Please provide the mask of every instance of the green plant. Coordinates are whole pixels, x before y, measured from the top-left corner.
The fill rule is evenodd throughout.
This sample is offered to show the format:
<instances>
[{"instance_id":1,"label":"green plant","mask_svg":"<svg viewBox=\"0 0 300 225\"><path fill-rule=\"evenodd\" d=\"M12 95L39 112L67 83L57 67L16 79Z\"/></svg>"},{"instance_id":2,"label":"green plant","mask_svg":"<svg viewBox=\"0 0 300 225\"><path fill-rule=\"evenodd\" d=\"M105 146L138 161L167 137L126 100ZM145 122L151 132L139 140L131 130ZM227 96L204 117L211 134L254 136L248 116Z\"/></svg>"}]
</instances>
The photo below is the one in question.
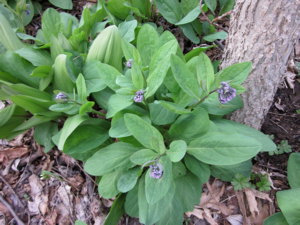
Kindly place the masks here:
<instances>
[{"instance_id":1,"label":"green plant","mask_svg":"<svg viewBox=\"0 0 300 225\"><path fill-rule=\"evenodd\" d=\"M295 225L300 223L300 213L299 215L300 207L300 181L299 177L300 167L300 153L292 153L289 158L287 171L288 173L288 181L291 188L292 189L277 192L276 195L278 205L281 210L281 212L276 213L268 218L264 221L264 225L272 225L276 224L285 225Z\"/></svg>"},{"instance_id":2,"label":"green plant","mask_svg":"<svg viewBox=\"0 0 300 225\"><path fill-rule=\"evenodd\" d=\"M263 174L251 173L251 175L249 176L245 176L241 174L236 174L231 183L233 186L235 190L241 190L245 188L258 188L259 191L269 191L270 189L270 183L269 178L267 174Z\"/></svg>"},{"instance_id":3,"label":"green plant","mask_svg":"<svg viewBox=\"0 0 300 225\"><path fill-rule=\"evenodd\" d=\"M277 146L276 150L272 151L269 152L269 155L278 155L286 153L288 153L292 152L291 146L289 145L287 140L282 140Z\"/></svg>"},{"instance_id":4,"label":"green plant","mask_svg":"<svg viewBox=\"0 0 300 225\"><path fill-rule=\"evenodd\" d=\"M16 29L21 32L24 32L24 26L28 25L32 20L35 14L36 15L41 13L41 11L42 7L40 3L40 0L0 0L0 13L6 17L13 28ZM49 0L50 3L57 7L64 9L69 9L69 10L73 8L73 5L72 0Z\"/></svg>"},{"instance_id":5,"label":"green plant","mask_svg":"<svg viewBox=\"0 0 300 225\"><path fill-rule=\"evenodd\" d=\"M100 195L105 198L116 198L105 223L115 225L124 212L133 217L138 217L141 223L150 224L182 224L184 212L189 211L199 202L202 184L208 181L210 175L224 173L228 179L236 169L248 171L251 158L261 151L273 151L276 147L268 137L256 130L241 124L223 119L223 116L234 111L242 106L242 99L237 95L244 91L242 84L251 69L251 62L238 63L216 73L209 58L197 48L184 55L174 35L167 31L159 33L154 25L144 24L136 30L137 22L133 20L122 22L125 24L106 26L109 15L103 4L91 9L85 8L80 22L70 15L49 9L43 13L42 28L35 37L22 35L23 39L31 39L35 41L35 45L21 44L18 48L7 51L0 56L0 99L12 103L0 111L0 138L12 138L34 126L34 138L48 151L55 146L65 153L84 162L84 169L90 174L98 177L99 182L98 189ZM17 37L7 25L2 32L11 36L1 43L5 44Z\"/></svg>"}]
</instances>

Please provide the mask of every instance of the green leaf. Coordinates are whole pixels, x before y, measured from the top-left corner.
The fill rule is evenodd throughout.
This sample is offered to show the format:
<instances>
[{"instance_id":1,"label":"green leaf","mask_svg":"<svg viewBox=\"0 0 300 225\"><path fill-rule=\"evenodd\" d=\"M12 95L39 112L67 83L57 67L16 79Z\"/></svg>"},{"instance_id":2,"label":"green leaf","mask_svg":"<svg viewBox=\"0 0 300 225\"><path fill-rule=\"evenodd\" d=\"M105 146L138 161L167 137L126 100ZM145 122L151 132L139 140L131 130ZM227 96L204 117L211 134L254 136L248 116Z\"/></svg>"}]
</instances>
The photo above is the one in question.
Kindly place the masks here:
<instances>
[{"instance_id":1,"label":"green leaf","mask_svg":"<svg viewBox=\"0 0 300 225\"><path fill-rule=\"evenodd\" d=\"M248 160L241 163L233 165L219 166L211 166L211 170L212 176L217 178L223 181L231 182L237 174L243 175L245 177L250 177L252 168L252 164L251 160Z\"/></svg>"},{"instance_id":2,"label":"green leaf","mask_svg":"<svg viewBox=\"0 0 300 225\"><path fill-rule=\"evenodd\" d=\"M217 5L217 0L204 0L204 2L211 11L213 14L215 10Z\"/></svg>"},{"instance_id":3,"label":"green leaf","mask_svg":"<svg viewBox=\"0 0 300 225\"><path fill-rule=\"evenodd\" d=\"M135 38L135 30L137 26L137 22L136 20L133 20L129 21L125 21L119 24L118 28L120 32L121 36L125 41L130 42L134 40Z\"/></svg>"},{"instance_id":4,"label":"green leaf","mask_svg":"<svg viewBox=\"0 0 300 225\"><path fill-rule=\"evenodd\" d=\"M133 102L132 96L117 94L115 94L110 97L108 101L108 111L106 115L106 118L110 118L114 116L115 114L131 105Z\"/></svg>"},{"instance_id":5,"label":"green leaf","mask_svg":"<svg viewBox=\"0 0 300 225\"><path fill-rule=\"evenodd\" d=\"M78 113L80 109L80 106L77 104L72 102L70 103L62 103L54 104L49 107L49 111L50 110L54 112L62 112L68 115L73 115Z\"/></svg>"},{"instance_id":6,"label":"green leaf","mask_svg":"<svg viewBox=\"0 0 300 225\"><path fill-rule=\"evenodd\" d=\"M169 204L174 195L174 183L170 186L169 191L166 192L162 199L157 202L154 204L150 204L147 202L146 193L145 175L140 179L139 183L138 198L139 218L140 222L144 224L150 225L154 224L160 220Z\"/></svg>"},{"instance_id":7,"label":"green leaf","mask_svg":"<svg viewBox=\"0 0 300 225\"><path fill-rule=\"evenodd\" d=\"M300 174L299 176L300 168L300 153L293 153L289 156L288 163L288 169L287 167L288 175L288 180L289 184L292 189L296 188L300 188Z\"/></svg>"},{"instance_id":8,"label":"green leaf","mask_svg":"<svg viewBox=\"0 0 300 225\"><path fill-rule=\"evenodd\" d=\"M219 31L221 32L217 32L209 35L204 36L203 39L209 42L213 42L217 40L223 40L227 38L228 34L224 31Z\"/></svg>"},{"instance_id":9,"label":"green leaf","mask_svg":"<svg viewBox=\"0 0 300 225\"><path fill-rule=\"evenodd\" d=\"M187 114L192 112L188 109L184 109L186 108L182 107L175 103L161 100L159 101L158 101L153 102L161 105L165 108L177 114Z\"/></svg>"},{"instance_id":10,"label":"green leaf","mask_svg":"<svg viewBox=\"0 0 300 225\"><path fill-rule=\"evenodd\" d=\"M20 56L30 62L35 66L42 66L46 65L48 66L52 66L53 62L51 56L48 52L44 50L40 50L28 47L24 47L24 48L19 49L16 51L15 52Z\"/></svg>"},{"instance_id":11,"label":"green leaf","mask_svg":"<svg viewBox=\"0 0 300 225\"><path fill-rule=\"evenodd\" d=\"M6 53L1 55L0 60L0 65L1 71L6 72L11 75L11 76L16 78L24 83L32 87L38 87L39 83L39 79L38 78L29 76L32 72L34 68L34 66L30 63L15 53L8 51Z\"/></svg>"},{"instance_id":12,"label":"green leaf","mask_svg":"<svg viewBox=\"0 0 300 225\"><path fill-rule=\"evenodd\" d=\"M148 203L148 204L152 205L156 203L160 200L165 197L166 193L168 192L171 187L173 179L172 174L172 164L168 157L164 156L160 158L158 163L162 164L163 170L163 174L161 178L157 179L153 178L150 176L151 168L149 168L146 174L145 179L145 189L146 199Z\"/></svg>"},{"instance_id":13,"label":"green leaf","mask_svg":"<svg viewBox=\"0 0 300 225\"><path fill-rule=\"evenodd\" d=\"M92 124L85 124L78 126L66 140L64 145L63 152L72 156L74 154L81 153L85 153L90 151L98 147L102 144L109 138L107 132L107 127L106 129L107 124L102 122L98 122L98 120L94 119L90 119L86 122L94 123Z\"/></svg>"},{"instance_id":14,"label":"green leaf","mask_svg":"<svg viewBox=\"0 0 300 225\"><path fill-rule=\"evenodd\" d=\"M87 90L85 80L82 74L79 74L76 80L76 85L78 96L81 102L85 102L88 95L87 94Z\"/></svg>"},{"instance_id":15,"label":"green leaf","mask_svg":"<svg viewBox=\"0 0 300 225\"><path fill-rule=\"evenodd\" d=\"M54 103L51 101L45 100L28 96L20 95L10 96L11 101L12 101L17 105L32 113L33 114L37 114L50 111L47 109Z\"/></svg>"},{"instance_id":16,"label":"green leaf","mask_svg":"<svg viewBox=\"0 0 300 225\"><path fill-rule=\"evenodd\" d=\"M184 160L185 164L189 171L190 171L199 178L202 184L206 183L209 180L210 176L210 169L208 165L204 163L203 163L191 156L187 154L184 158Z\"/></svg>"},{"instance_id":17,"label":"green leaf","mask_svg":"<svg viewBox=\"0 0 300 225\"><path fill-rule=\"evenodd\" d=\"M70 10L74 7L73 6L72 0L49 0L49 2L55 6L63 9Z\"/></svg>"},{"instance_id":18,"label":"green leaf","mask_svg":"<svg viewBox=\"0 0 300 225\"><path fill-rule=\"evenodd\" d=\"M133 189L135 186L137 182L139 175L139 174L141 171L141 169L139 168L132 168L134 169L129 169L129 170L124 172L120 177L118 180L117 184L117 188L120 192L125 193Z\"/></svg>"},{"instance_id":19,"label":"green leaf","mask_svg":"<svg viewBox=\"0 0 300 225\"><path fill-rule=\"evenodd\" d=\"M178 22L174 25L181 25L193 22L199 15L201 12L200 6L198 6L192 10L183 18Z\"/></svg>"},{"instance_id":20,"label":"green leaf","mask_svg":"<svg viewBox=\"0 0 300 225\"><path fill-rule=\"evenodd\" d=\"M50 151L54 146L54 144L51 139L51 137L55 135L58 131L58 127L57 123L49 122L38 125L34 129L34 138L37 143L44 146L44 150L46 153Z\"/></svg>"},{"instance_id":21,"label":"green leaf","mask_svg":"<svg viewBox=\"0 0 300 225\"><path fill-rule=\"evenodd\" d=\"M148 24L144 24L141 28L137 37L137 48L141 56L143 66L145 66L149 65L155 52L157 51L157 47L159 39L159 36L155 28L152 26Z\"/></svg>"},{"instance_id":22,"label":"green leaf","mask_svg":"<svg viewBox=\"0 0 300 225\"><path fill-rule=\"evenodd\" d=\"M276 213L272 215L266 219L264 220L263 225L289 225L286 220L282 213L283 212L280 212Z\"/></svg>"},{"instance_id":23,"label":"green leaf","mask_svg":"<svg viewBox=\"0 0 300 225\"><path fill-rule=\"evenodd\" d=\"M159 48L155 54L153 55L149 68L149 75L147 79L147 86L148 90L146 93L145 97L147 98L153 95L163 82L168 70L170 66L170 57L171 55L176 53L178 46L178 45L177 41L173 40L171 40Z\"/></svg>"},{"instance_id":24,"label":"green leaf","mask_svg":"<svg viewBox=\"0 0 300 225\"><path fill-rule=\"evenodd\" d=\"M137 184L133 189L126 194L126 198L124 207L125 209L125 211L129 216L137 218L139 217L139 213L138 198L138 193L139 185Z\"/></svg>"},{"instance_id":25,"label":"green leaf","mask_svg":"<svg viewBox=\"0 0 300 225\"><path fill-rule=\"evenodd\" d=\"M221 4L221 9L219 15L222 15L227 12L233 9L235 2L235 0L226 0L221 2L224 2L224 4Z\"/></svg>"},{"instance_id":26,"label":"green leaf","mask_svg":"<svg viewBox=\"0 0 300 225\"><path fill-rule=\"evenodd\" d=\"M240 63L234 64L222 70L216 74L216 78L217 84L218 84L223 81L230 82L230 84L241 84L245 81L248 76L250 72L252 67L252 63L250 62L242 62L244 63Z\"/></svg>"},{"instance_id":27,"label":"green leaf","mask_svg":"<svg viewBox=\"0 0 300 225\"><path fill-rule=\"evenodd\" d=\"M115 82L115 81L117 77L122 75L118 70L111 66L107 64L105 64L95 60L90 60L88 61L87 61L83 69L83 74L85 78L88 94L90 93L97 92L102 90L107 86L112 89L114 90L118 89L118 87Z\"/></svg>"},{"instance_id":28,"label":"green leaf","mask_svg":"<svg viewBox=\"0 0 300 225\"><path fill-rule=\"evenodd\" d=\"M88 101L82 105L79 110L79 114L82 115L83 115L89 112L92 112L93 109L92 108L95 104L95 102Z\"/></svg>"},{"instance_id":29,"label":"green leaf","mask_svg":"<svg viewBox=\"0 0 300 225\"><path fill-rule=\"evenodd\" d=\"M161 105L155 102L148 105L149 107L151 121L156 125L162 125L171 124L176 119L177 115L173 112L169 110Z\"/></svg>"},{"instance_id":30,"label":"green leaf","mask_svg":"<svg viewBox=\"0 0 300 225\"><path fill-rule=\"evenodd\" d=\"M11 104L13 105L10 105L0 110L0 117L1 119L0 123L0 127L4 125L12 116L15 110L16 105L15 104Z\"/></svg>"},{"instance_id":31,"label":"green leaf","mask_svg":"<svg viewBox=\"0 0 300 225\"><path fill-rule=\"evenodd\" d=\"M52 69L52 67L50 66L39 66L35 68L32 72L30 76L34 77L45 78L49 76Z\"/></svg>"},{"instance_id":32,"label":"green leaf","mask_svg":"<svg viewBox=\"0 0 300 225\"><path fill-rule=\"evenodd\" d=\"M62 129L61 132L60 138L57 145L58 149L63 150L64 146L65 143L67 139L78 126L86 120L87 120L87 117L79 115L74 115L76 116L70 117L66 120Z\"/></svg>"},{"instance_id":33,"label":"green leaf","mask_svg":"<svg viewBox=\"0 0 300 225\"><path fill-rule=\"evenodd\" d=\"M212 64L210 60L206 54L202 53L200 53L198 57L196 71L197 69L197 75L199 83L202 84L202 88L203 88L208 92L212 91L213 87L214 79L214 69Z\"/></svg>"},{"instance_id":34,"label":"green leaf","mask_svg":"<svg viewBox=\"0 0 300 225\"><path fill-rule=\"evenodd\" d=\"M171 59L171 66L174 77L176 80L178 84L182 89L183 91L192 97L193 97L199 100L201 97L201 92L199 84L195 75L190 71L186 65L178 56L172 54Z\"/></svg>"},{"instance_id":35,"label":"green leaf","mask_svg":"<svg viewBox=\"0 0 300 225\"><path fill-rule=\"evenodd\" d=\"M157 153L149 149L143 149L141 150L140 150L131 155L130 160L133 163L137 165L142 165L153 160L159 156Z\"/></svg>"},{"instance_id":36,"label":"green leaf","mask_svg":"<svg viewBox=\"0 0 300 225\"><path fill-rule=\"evenodd\" d=\"M200 40L192 25L193 24L186 24L178 26L180 27L184 35L195 44L199 44L200 42Z\"/></svg>"},{"instance_id":37,"label":"green leaf","mask_svg":"<svg viewBox=\"0 0 300 225\"><path fill-rule=\"evenodd\" d=\"M192 155L199 160L205 163L213 165L231 165L239 163L247 160L253 157L260 151L262 147L260 143L254 139L240 134L228 134L220 133L214 132L216 133L209 133L205 136L195 140L190 143L188 147L188 153Z\"/></svg>"},{"instance_id":38,"label":"green leaf","mask_svg":"<svg viewBox=\"0 0 300 225\"><path fill-rule=\"evenodd\" d=\"M125 195L120 195L114 202L107 217L106 218L103 225L114 225L118 224L118 222L123 214L124 214L124 209Z\"/></svg>"},{"instance_id":39,"label":"green leaf","mask_svg":"<svg viewBox=\"0 0 300 225\"><path fill-rule=\"evenodd\" d=\"M137 90L145 89L144 88L144 83L145 83L143 74L141 69L139 65L136 64L138 63L133 62L132 68L131 69L131 73L132 83Z\"/></svg>"},{"instance_id":40,"label":"green leaf","mask_svg":"<svg viewBox=\"0 0 300 225\"><path fill-rule=\"evenodd\" d=\"M51 39L52 34L53 36L57 37L63 27L61 22L60 15L56 10L52 8L48 8L43 14L42 19L42 29L44 36L47 39L48 43Z\"/></svg>"},{"instance_id":41,"label":"green leaf","mask_svg":"<svg viewBox=\"0 0 300 225\"><path fill-rule=\"evenodd\" d=\"M185 141L181 140L177 140L172 142L171 141L170 148L167 152L167 156L169 157L172 162L178 162L185 156L187 148L187 145Z\"/></svg>"},{"instance_id":42,"label":"green leaf","mask_svg":"<svg viewBox=\"0 0 300 225\"><path fill-rule=\"evenodd\" d=\"M5 15L5 13L3 13L3 10L1 10L0 17L0 42L7 50L14 51L21 48L25 46L18 38L8 20L9 16L8 18L9 15ZM7 10L8 14L13 15L9 10ZM0 8L2 9L4 8L6 11L6 8L3 7ZM1 6L2 6L2 4L0 5Z\"/></svg>"},{"instance_id":43,"label":"green leaf","mask_svg":"<svg viewBox=\"0 0 300 225\"><path fill-rule=\"evenodd\" d=\"M40 124L42 124L55 119L55 117L40 116L36 115L34 116L33 116L29 119L25 121L14 129L14 131L24 131Z\"/></svg>"},{"instance_id":44,"label":"green leaf","mask_svg":"<svg viewBox=\"0 0 300 225\"><path fill-rule=\"evenodd\" d=\"M169 133L173 140L180 139L185 140L188 144L191 140L195 139L204 134L209 130L210 124L209 118L207 113L205 109L197 108L199 109L195 109L192 113L188 114L184 114L179 117L178 118L171 126L168 133Z\"/></svg>"},{"instance_id":45,"label":"green leaf","mask_svg":"<svg viewBox=\"0 0 300 225\"><path fill-rule=\"evenodd\" d=\"M242 135L248 136L257 140L262 146L262 151L273 151L277 148L273 141L270 138L270 137L255 129L239 123L233 121L222 119L216 119L218 120L213 120L214 123L217 127L219 132L227 132L230 130L231 133L244 134Z\"/></svg>"},{"instance_id":46,"label":"green leaf","mask_svg":"<svg viewBox=\"0 0 300 225\"><path fill-rule=\"evenodd\" d=\"M295 225L300 224L300 213L299 215L300 209L300 188L295 188L297 189L294 189L282 191L277 192L276 195L278 204L285 218L289 225Z\"/></svg>"},{"instance_id":47,"label":"green leaf","mask_svg":"<svg viewBox=\"0 0 300 225\"><path fill-rule=\"evenodd\" d=\"M136 115L127 113L124 117L127 128L131 133L142 145L159 153L164 153L166 149L165 148L163 137L159 131L154 127Z\"/></svg>"},{"instance_id":48,"label":"green leaf","mask_svg":"<svg viewBox=\"0 0 300 225\"><path fill-rule=\"evenodd\" d=\"M80 220L76 220L75 223L75 225L88 225L86 223Z\"/></svg>"},{"instance_id":49,"label":"green leaf","mask_svg":"<svg viewBox=\"0 0 300 225\"><path fill-rule=\"evenodd\" d=\"M182 14L180 5L178 1L176 0L155 0L156 7L157 7L160 13L167 21L173 24L175 24L182 18Z\"/></svg>"},{"instance_id":50,"label":"green leaf","mask_svg":"<svg viewBox=\"0 0 300 225\"><path fill-rule=\"evenodd\" d=\"M130 164L129 158L132 154L138 150L136 147L130 144L122 142L118 142L107 146L101 149L95 153L92 157L87 160L85 165L84 167L87 172L92 175L99 176L101 176L114 170L118 168L123 168L130 167L131 162Z\"/></svg>"},{"instance_id":51,"label":"green leaf","mask_svg":"<svg viewBox=\"0 0 300 225\"><path fill-rule=\"evenodd\" d=\"M107 199L112 198L114 198L119 192L116 185L118 180L120 177L122 171L120 170L116 170L109 173L103 175L98 185L98 192L100 196Z\"/></svg>"}]
</instances>

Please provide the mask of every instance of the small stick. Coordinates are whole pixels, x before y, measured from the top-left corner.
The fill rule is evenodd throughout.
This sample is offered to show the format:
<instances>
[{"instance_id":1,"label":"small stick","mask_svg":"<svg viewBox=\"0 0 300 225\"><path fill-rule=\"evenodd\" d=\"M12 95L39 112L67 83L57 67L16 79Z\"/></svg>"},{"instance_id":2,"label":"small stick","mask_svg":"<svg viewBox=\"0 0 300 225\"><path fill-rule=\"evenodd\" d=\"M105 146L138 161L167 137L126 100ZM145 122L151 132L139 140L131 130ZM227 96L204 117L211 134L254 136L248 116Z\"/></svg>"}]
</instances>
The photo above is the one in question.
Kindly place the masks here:
<instances>
[{"instance_id":1,"label":"small stick","mask_svg":"<svg viewBox=\"0 0 300 225\"><path fill-rule=\"evenodd\" d=\"M0 200L3 205L8 209L18 224L19 225L25 225L20 219L14 211L8 202L4 199L2 195L0 193Z\"/></svg>"},{"instance_id":2,"label":"small stick","mask_svg":"<svg viewBox=\"0 0 300 225\"><path fill-rule=\"evenodd\" d=\"M214 23L218 21L223 19L225 17L229 15L231 15L232 11L233 10L231 10L227 12L218 17L215 18L211 21Z\"/></svg>"},{"instance_id":3,"label":"small stick","mask_svg":"<svg viewBox=\"0 0 300 225\"><path fill-rule=\"evenodd\" d=\"M17 198L17 199L23 208L25 208L24 204L23 203L20 199L16 192L15 191L12 187L4 178L4 176L3 178L0 174L0 178L4 183L4 184L8 186L15 195Z\"/></svg>"}]
</instances>

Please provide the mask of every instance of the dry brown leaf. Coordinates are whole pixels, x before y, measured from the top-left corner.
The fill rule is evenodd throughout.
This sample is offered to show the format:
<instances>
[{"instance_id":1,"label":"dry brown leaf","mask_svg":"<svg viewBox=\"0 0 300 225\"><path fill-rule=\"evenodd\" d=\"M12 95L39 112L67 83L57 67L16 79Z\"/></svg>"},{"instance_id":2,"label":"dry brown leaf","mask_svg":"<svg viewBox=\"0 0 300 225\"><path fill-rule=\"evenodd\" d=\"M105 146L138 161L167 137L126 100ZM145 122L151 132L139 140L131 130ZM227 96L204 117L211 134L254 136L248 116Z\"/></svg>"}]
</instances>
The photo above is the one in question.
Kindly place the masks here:
<instances>
[{"instance_id":1,"label":"dry brown leaf","mask_svg":"<svg viewBox=\"0 0 300 225\"><path fill-rule=\"evenodd\" d=\"M193 216L192 215L200 219L204 219L203 214L204 211L200 209L194 208L195 209L191 212L186 212L185 214L189 217Z\"/></svg>"},{"instance_id":2,"label":"dry brown leaf","mask_svg":"<svg viewBox=\"0 0 300 225\"><path fill-rule=\"evenodd\" d=\"M287 85L290 89L294 89L295 85L295 82L296 74L289 71L287 71L284 76L285 80L285 81Z\"/></svg>"},{"instance_id":3,"label":"dry brown leaf","mask_svg":"<svg viewBox=\"0 0 300 225\"><path fill-rule=\"evenodd\" d=\"M10 161L14 159L19 158L23 156L29 152L29 149L25 147L16 147L12 148L7 148L0 150L0 162L3 163Z\"/></svg>"},{"instance_id":4,"label":"dry brown leaf","mask_svg":"<svg viewBox=\"0 0 300 225\"><path fill-rule=\"evenodd\" d=\"M45 215L47 211L48 207L48 196L44 194L43 193L43 187L42 182L41 182L39 177L33 174L29 177L29 182L31 189L31 199L32 197L33 201L28 201L28 207L30 212L35 215L40 213L43 215Z\"/></svg>"},{"instance_id":5,"label":"dry brown leaf","mask_svg":"<svg viewBox=\"0 0 300 225\"><path fill-rule=\"evenodd\" d=\"M258 204L256 198L256 197L252 191L250 190L252 189L245 189L245 192L244 190L247 200L247 201L249 208L250 211L252 216L254 217L258 215L259 213L258 205L256 204Z\"/></svg>"},{"instance_id":6,"label":"dry brown leaf","mask_svg":"<svg viewBox=\"0 0 300 225\"><path fill-rule=\"evenodd\" d=\"M231 225L242 225L243 221L243 216L239 214L235 214L237 215L231 215L226 218L228 222L230 222Z\"/></svg>"},{"instance_id":7,"label":"dry brown leaf","mask_svg":"<svg viewBox=\"0 0 300 225\"><path fill-rule=\"evenodd\" d=\"M209 221L210 225L218 225L218 224L213 218L211 215L211 213L209 209L205 208L203 213L203 217L207 220L208 223Z\"/></svg>"}]
</instances>

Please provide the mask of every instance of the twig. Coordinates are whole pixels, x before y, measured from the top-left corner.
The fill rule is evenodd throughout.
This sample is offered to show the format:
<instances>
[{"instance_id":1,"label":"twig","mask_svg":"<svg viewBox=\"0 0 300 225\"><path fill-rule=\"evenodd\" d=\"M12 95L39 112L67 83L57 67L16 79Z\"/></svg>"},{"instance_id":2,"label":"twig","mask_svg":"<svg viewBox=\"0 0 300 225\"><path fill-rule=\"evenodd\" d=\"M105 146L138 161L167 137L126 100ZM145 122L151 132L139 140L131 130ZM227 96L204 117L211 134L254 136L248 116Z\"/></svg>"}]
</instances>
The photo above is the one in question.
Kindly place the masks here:
<instances>
[{"instance_id":1,"label":"twig","mask_svg":"<svg viewBox=\"0 0 300 225\"><path fill-rule=\"evenodd\" d=\"M212 22L215 23L220 20L221 20L225 17L229 15L231 15L232 11L231 9L230 11L229 11L225 13L220 16L213 19Z\"/></svg>"},{"instance_id":2,"label":"twig","mask_svg":"<svg viewBox=\"0 0 300 225\"><path fill-rule=\"evenodd\" d=\"M24 209L26 207L24 205L17 194L10 184L0 175L0 179L4 182L5 185L9 187L10 190L11 188L11 190L14 194L19 202Z\"/></svg>"},{"instance_id":3,"label":"twig","mask_svg":"<svg viewBox=\"0 0 300 225\"><path fill-rule=\"evenodd\" d=\"M18 224L19 225L25 225L20 219L14 211L8 202L4 199L2 195L0 193L0 200L3 205L8 209Z\"/></svg>"},{"instance_id":4,"label":"twig","mask_svg":"<svg viewBox=\"0 0 300 225\"><path fill-rule=\"evenodd\" d=\"M270 121L279 127L287 133L289 132L283 127L272 120L270 120Z\"/></svg>"}]
</instances>

